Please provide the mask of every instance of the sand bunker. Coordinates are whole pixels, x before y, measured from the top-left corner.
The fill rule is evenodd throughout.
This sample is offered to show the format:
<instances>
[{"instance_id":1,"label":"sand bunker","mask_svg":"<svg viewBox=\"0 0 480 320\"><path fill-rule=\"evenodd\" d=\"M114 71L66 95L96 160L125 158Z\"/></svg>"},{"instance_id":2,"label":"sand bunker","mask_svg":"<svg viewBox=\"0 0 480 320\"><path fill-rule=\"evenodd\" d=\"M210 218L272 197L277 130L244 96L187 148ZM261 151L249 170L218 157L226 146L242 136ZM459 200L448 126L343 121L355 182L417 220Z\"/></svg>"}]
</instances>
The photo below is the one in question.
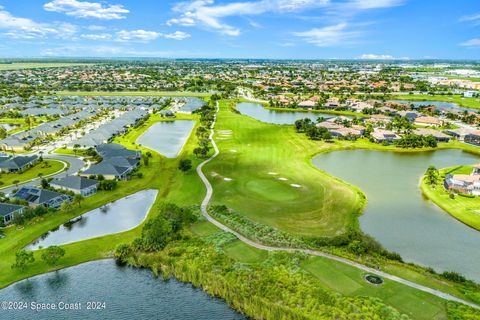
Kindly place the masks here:
<instances>
[{"instance_id":1,"label":"sand bunker","mask_svg":"<svg viewBox=\"0 0 480 320\"><path fill-rule=\"evenodd\" d=\"M295 188L299 188L302 186L298 184L291 184L289 185Z\"/></svg>"}]
</instances>

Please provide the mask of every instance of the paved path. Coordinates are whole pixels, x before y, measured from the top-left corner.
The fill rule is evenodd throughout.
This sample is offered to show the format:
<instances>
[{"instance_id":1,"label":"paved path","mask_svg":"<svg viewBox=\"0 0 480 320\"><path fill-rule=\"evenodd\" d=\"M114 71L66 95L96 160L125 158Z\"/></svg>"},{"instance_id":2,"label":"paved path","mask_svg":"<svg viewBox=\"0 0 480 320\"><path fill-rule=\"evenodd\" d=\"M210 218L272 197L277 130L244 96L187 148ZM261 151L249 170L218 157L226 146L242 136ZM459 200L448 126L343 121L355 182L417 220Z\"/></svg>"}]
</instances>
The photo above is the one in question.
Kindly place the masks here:
<instances>
[{"instance_id":1,"label":"paved path","mask_svg":"<svg viewBox=\"0 0 480 320\"><path fill-rule=\"evenodd\" d=\"M211 127L211 133L209 137L216 152L211 157L200 164L196 169L198 174L205 185L207 190L206 195L201 204L201 211L204 217L219 228L236 236L238 239L247 244L258 249L269 251L301 252L312 255L322 257L349 265L364 271L408 286L436 296L446 300L458 302L467 305L476 309L480 309L480 306L471 302L461 299L444 292L427 287L385 272L374 269L353 261L327 253L315 250L307 249L302 249L275 247L264 245L253 241L247 238L218 221L209 215L207 208L213 194L213 189L210 183L202 171L203 167L212 160L219 154L219 150L213 138L216 119L216 114ZM218 102L217 103L217 114L219 109Z\"/></svg>"}]
</instances>

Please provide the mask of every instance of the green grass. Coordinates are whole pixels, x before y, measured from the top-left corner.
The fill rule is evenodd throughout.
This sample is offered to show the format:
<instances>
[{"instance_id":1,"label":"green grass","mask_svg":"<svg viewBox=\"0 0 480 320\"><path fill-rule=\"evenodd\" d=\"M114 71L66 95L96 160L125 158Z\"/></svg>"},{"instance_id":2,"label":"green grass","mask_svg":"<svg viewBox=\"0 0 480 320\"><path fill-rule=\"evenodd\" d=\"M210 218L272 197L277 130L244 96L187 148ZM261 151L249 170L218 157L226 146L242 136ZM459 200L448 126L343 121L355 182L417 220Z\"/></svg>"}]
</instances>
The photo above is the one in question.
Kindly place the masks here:
<instances>
[{"instance_id":1,"label":"green grass","mask_svg":"<svg viewBox=\"0 0 480 320\"><path fill-rule=\"evenodd\" d=\"M55 68L66 67L81 66L90 65L86 63L49 63L37 62L35 63L14 63L8 64L0 63L0 71L7 70L33 69L44 68Z\"/></svg>"},{"instance_id":2,"label":"green grass","mask_svg":"<svg viewBox=\"0 0 480 320\"><path fill-rule=\"evenodd\" d=\"M193 92L171 91L126 91L120 92L96 91L59 91L54 93L59 96L176 96L183 97L187 96L194 97L207 97L211 95L211 93Z\"/></svg>"},{"instance_id":3,"label":"green grass","mask_svg":"<svg viewBox=\"0 0 480 320\"><path fill-rule=\"evenodd\" d=\"M313 150L317 149L318 144L295 132L292 126L282 126L267 124L241 115L232 111L226 103L222 103L217 122L215 139L220 149L220 155L205 167L205 172L211 181L214 189L213 203L226 205L254 220L298 235L321 236L330 236L342 233L349 222L356 219L355 214L359 211L363 204L358 193L345 185L339 184L316 169L310 163L310 157ZM290 184L299 184L300 188L294 187ZM270 172L279 173L271 176ZM233 180L227 182L225 178ZM284 181L278 178L289 179Z\"/></svg>"},{"instance_id":4,"label":"green grass","mask_svg":"<svg viewBox=\"0 0 480 320\"><path fill-rule=\"evenodd\" d=\"M224 249L226 255L235 260L244 263L260 263L268 257L268 252L250 246L238 240L237 240L225 246Z\"/></svg>"},{"instance_id":5,"label":"green grass","mask_svg":"<svg viewBox=\"0 0 480 320\"><path fill-rule=\"evenodd\" d=\"M480 231L480 198L478 197L470 198L459 195L455 195L455 199L451 199L448 191L443 186L443 182L445 175L449 173L454 174L470 174L473 169L471 166L458 166L460 167L448 168L440 170L440 178L437 184L432 186L426 180L422 178L421 189L424 195L438 206L455 218L465 224L475 229Z\"/></svg>"},{"instance_id":6,"label":"green grass","mask_svg":"<svg viewBox=\"0 0 480 320\"><path fill-rule=\"evenodd\" d=\"M48 159L38 163L32 167L27 169L21 173L2 173L0 176L0 183L2 188L13 185L15 180L19 180L19 184L39 177L41 173L44 177L50 175L59 171L66 166L64 162L56 160L52 160Z\"/></svg>"},{"instance_id":7,"label":"green grass","mask_svg":"<svg viewBox=\"0 0 480 320\"><path fill-rule=\"evenodd\" d=\"M69 148L59 148L53 151L54 154L66 155L71 156L88 156L87 154L87 150L85 149L79 149L75 152L73 149Z\"/></svg>"},{"instance_id":8,"label":"green grass","mask_svg":"<svg viewBox=\"0 0 480 320\"><path fill-rule=\"evenodd\" d=\"M398 95L393 97L393 99L406 100L430 101L438 101L455 103L463 107L474 109L480 109L480 98L465 98L460 95Z\"/></svg>"},{"instance_id":9,"label":"green grass","mask_svg":"<svg viewBox=\"0 0 480 320\"><path fill-rule=\"evenodd\" d=\"M311 257L302 264L302 268L317 278L323 286L347 296L370 296L379 298L393 307L415 319L446 319L446 310L445 303L442 299L398 283L384 279L384 284L378 286L367 283L364 279L366 273L356 268L320 257Z\"/></svg>"}]
</instances>

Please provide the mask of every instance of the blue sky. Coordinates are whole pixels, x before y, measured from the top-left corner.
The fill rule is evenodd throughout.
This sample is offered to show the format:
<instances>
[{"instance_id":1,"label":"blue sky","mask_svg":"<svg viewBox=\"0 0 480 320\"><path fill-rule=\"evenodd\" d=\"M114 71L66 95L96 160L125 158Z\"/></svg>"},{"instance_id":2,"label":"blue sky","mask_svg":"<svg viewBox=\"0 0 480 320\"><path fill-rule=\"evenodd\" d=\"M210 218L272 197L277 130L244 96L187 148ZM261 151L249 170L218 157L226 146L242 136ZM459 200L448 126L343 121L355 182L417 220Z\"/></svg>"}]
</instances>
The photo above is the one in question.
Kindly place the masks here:
<instances>
[{"instance_id":1,"label":"blue sky","mask_svg":"<svg viewBox=\"0 0 480 320\"><path fill-rule=\"evenodd\" d=\"M435 0L200 0L186 1L164 0L21 0L0 0L0 57L38 57L42 56L93 57L151 57L174 58L255 58L344 59L397 58L480 59L480 0L439 1Z\"/></svg>"}]
</instances>

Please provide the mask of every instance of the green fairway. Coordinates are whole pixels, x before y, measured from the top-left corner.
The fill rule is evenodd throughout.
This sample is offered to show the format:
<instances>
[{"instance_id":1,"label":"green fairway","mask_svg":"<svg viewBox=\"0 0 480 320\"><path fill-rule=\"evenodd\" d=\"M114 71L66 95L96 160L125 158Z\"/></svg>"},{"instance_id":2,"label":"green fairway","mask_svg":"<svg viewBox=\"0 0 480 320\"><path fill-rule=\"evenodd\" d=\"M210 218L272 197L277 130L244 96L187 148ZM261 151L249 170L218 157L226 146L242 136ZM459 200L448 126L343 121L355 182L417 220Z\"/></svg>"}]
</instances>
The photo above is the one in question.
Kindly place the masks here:
<instances>
[{"instance_id":1,"label":"green fairway","mask_svg":"<svg viewBox=\"0 0 480 320\"><path fill-rule=\"evenodd\" d=\"M429 294L389 280L385 280L383 284L378 286L367 283L364 277L366 274L360 270L347 265L319 257L311 257L302 264L302 268L317 278L322 285L339 293L349 296L370 296L379 298L386 303L398 309L399 311L408 315L414 319L446 319L446 311L445 302L438 298Z\"/></svg>"},{"instance_id":2,"label":"green fairway","mask_svg":"<svg viewBox=\"0 0 480 320\"><path fill-rule=\"evenodd\" d=\"M440 170L440 175L438 183L432 186L426 182L426 178L422 179L421 188L423 194L441 208L454 217L467 225L480 231L480 197L470 197L459 195L455 195L454 199L450 198L450 194L443 186L443 182L446 174L470 174L473 169L471 166L458 166L460 167L448 168Z\"/></svg>"},{"instance_id":3,"label":"green fairway","mask_svg":"<svg viewBox=\"0 0 480 320\"><path fill-rule=\"evenodd\" d=\"M430 101L438 101L455 103L463 107L475 109L480 109L480 98L465 98L460 95L398 95L393 97L393 99L406 100Z\"/></svg>"},{"instance_id":4,"label":"green fairway","mask_svg":"<svg viewBox=\"0 0 480 320\"><path fill-rule=\"evenodd\" d=\"M215 190L213 203L226 205L254 220L298 235L319 236L332 236L343 232L348 224L356 220L356 215L363 206L360 194L343 184L337 183L311 166L310 157L318 147L316 143L295 132L292 126L282 126L267 124L241 115L232 111L227 103L222 103L217 122L215 138L220 149L220 155L206 166L206 174L210 179Z\"/></svg>"},{"instance_id":5,"label":"green fairway","mask_svg":"<svg viewBox=\"0 0 480 320\"><path fill-rule=\"evenodd\" d=\"M39 176L45 177L60 171L65 167L66 169L66 163L57 160L53 160L49 159L38 163L32 167L27 169L23 172L19 173L0 173L0 188L4 188L15 184L17 180L16 184L20 184L41 177Z\"/></svg>"}]
</instances>

